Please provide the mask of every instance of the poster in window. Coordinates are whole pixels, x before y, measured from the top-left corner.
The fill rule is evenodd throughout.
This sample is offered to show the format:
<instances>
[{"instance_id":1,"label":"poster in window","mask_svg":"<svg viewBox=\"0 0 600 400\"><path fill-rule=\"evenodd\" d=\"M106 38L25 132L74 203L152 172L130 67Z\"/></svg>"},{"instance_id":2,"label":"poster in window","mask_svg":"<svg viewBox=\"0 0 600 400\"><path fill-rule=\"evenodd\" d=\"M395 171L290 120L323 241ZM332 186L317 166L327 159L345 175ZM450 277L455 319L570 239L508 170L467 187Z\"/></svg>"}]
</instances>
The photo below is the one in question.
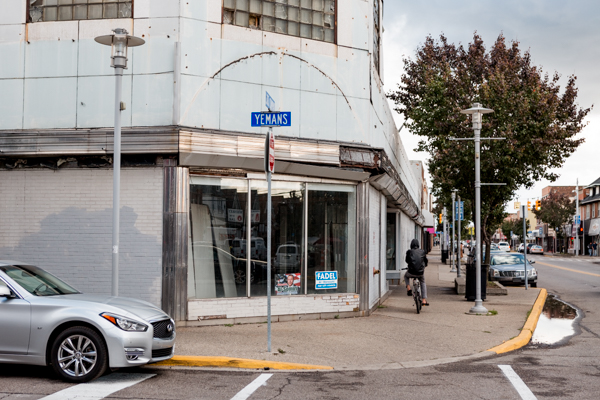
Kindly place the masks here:
<instances>
[{"instance_id":1,"label":"poster in window","mask_svg":"<svg viewBox=\"0 0 600 400\"><path fill-rule=\"evenodd\" d=\"M289 273L287 274L275 274L275 289L276 295L298 295L300 291L301 273Z\"/></svg>"}]
</instances>

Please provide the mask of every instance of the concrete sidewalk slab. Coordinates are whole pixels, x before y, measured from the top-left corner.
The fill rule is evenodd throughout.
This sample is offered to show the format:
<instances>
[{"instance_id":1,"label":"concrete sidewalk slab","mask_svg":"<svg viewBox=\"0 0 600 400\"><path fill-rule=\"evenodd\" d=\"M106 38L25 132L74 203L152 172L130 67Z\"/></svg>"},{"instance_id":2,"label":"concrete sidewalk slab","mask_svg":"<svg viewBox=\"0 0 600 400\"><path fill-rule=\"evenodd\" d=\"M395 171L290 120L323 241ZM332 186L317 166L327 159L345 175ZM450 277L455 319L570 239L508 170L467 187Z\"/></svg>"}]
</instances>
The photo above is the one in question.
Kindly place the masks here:
<instances>
[{"instance_id":1,"label":"concrete sidewalk slab","mask_svg":"<svg viewBox=\"0 0 600 400\"><path fill-rule=\"evenodd\" d=\"M215 356L325 366L330 366L337 370L402 368L448 362L494 354L488 350L518 336L525 323L528 314L538 297L539 289L518 287L508 287L508 296L490 296L483 304L490 311L496 311L496 315L471 315L467 312L475 304L454 293L454 274L449 274L450 267L437 261L435 252L429 254L430 263L425 274L428 287L430 307L423 307L421 314L416 314L412 297L407 296L405 285L391 286L392 294L370 317L282 322L272 324L272 353L267 353L267 327L266 323L226 326L184 327L178 329L176 353L181 356Z\"/></svg>"}]
</instances>

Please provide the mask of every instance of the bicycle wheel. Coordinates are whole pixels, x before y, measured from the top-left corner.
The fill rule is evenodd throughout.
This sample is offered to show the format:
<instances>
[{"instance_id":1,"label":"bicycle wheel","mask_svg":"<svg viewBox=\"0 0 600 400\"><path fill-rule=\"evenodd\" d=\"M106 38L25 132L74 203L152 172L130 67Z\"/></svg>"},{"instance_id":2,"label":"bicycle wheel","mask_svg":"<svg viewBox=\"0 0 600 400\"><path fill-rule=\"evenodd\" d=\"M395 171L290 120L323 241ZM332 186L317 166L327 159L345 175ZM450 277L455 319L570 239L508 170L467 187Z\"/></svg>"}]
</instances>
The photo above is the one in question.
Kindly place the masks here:
<instances>
[{"instance_id":1,"label":"bicycle wheel","mask_svg":"<svg viewBox=\"0 0 600 400\"><path fill-rule=\"evenodd\" d=\"M420 283L420 282L416 280L413 284L413 295L415 302L417 313L418 314L420 314L420 312L422 305Z\"/></svg>"}]
</instances>

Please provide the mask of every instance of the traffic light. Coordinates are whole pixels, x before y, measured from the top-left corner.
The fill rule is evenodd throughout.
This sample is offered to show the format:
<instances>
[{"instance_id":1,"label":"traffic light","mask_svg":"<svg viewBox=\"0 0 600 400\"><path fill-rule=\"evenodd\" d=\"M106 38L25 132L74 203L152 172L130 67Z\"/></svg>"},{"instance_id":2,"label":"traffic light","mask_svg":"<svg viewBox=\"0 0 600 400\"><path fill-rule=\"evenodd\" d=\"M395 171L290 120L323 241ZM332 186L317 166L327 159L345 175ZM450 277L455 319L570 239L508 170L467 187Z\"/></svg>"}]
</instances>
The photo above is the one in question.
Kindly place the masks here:
<instances>
[{"instance_id":1,"label":"traffic light","mask_svg":"<svg viewBox=\"0 0 600 400\"><path fill-rule=\"evenodd\" d=\"M443 214L439 214L439 223L441 224L443 221Z\"/></svg>"},{"instance_id":2,"label":"traffic light","mask_svg":"<svg viewBox=\"0 0 600 400\"><path fill-rule=\"evenodd\" d=\"M531 210L531 201L527 201L527 210Z\"/></svg>"},{"instance_id":3,"label":"traffic light","mask_svg":"<svg viewBox=\"0 0 600 400\"><path fill-rule=\"evenodd\" d=\"M541 202L540 200L536 200L535 204L536 210L540 210L541 208Z\"/></svg>"}]
</instances>

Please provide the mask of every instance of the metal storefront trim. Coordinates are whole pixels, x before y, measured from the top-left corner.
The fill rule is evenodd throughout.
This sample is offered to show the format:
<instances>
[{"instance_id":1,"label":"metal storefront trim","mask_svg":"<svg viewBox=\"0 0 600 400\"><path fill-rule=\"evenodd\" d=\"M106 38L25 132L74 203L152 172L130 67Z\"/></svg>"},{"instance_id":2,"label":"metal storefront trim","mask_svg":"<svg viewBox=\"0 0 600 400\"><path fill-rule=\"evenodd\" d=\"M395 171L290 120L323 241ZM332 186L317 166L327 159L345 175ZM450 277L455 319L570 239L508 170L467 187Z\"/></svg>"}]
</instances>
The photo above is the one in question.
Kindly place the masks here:
<instances>
[{"instance_id":1,"label":"metal storefront trim","mask_svg":"<svg viewBox=\"0 0 600 400\"><path fill-rule=\"evenodd\" d=\"M187 285L188 263L189 185L189 172L187 168L178 167L174 160L165 160L163 190L163 232L162 265L163 274L162 283L162 309L176 320L187 320Z\"/></svg>"},{"instance_id":2,"label":"metal storefront trim","mask_svg":"<svg viewBox=\"0 0 600 400\"><path fill-rule=\"evenodd\" d=\"M198 132L182 130L179 136L179 150L183 153L202 154L216 156L228 156L242 158L259 159L262 164L264 156L264 135L254 135L250 136L240 135L226 135L219 133ZM276 137L275 154L277 160L288 161L297 161L309 163L324 164L340 166L340 154L339 145L312 141L303 141L282 137Z\"/></svg>"},{"instance_id":3,"label":"metal storefront trim","mask_svg":"<svg viewBox=\"0 0 600 400\"><path fill-rule=\"evenodd\" d=\"M362 182L357 186L357 206L356 253L356 262L357 266L356 270L357 276L359 299L359 311L369 311L369 254L368 250L369 242L369 185L368 183Z\"/></svg>"},{"instance_id":4,"label":"metal storefront trim","mask_svg":"<svg viewBox=\"0 0 600 400\"><path fill-rule=\"evenodd\" d=\"M16 131L0 131L0 156L40 156L63 155L107 155L113 153L113 137L114 133L112 129L67 129L63 130L49 129L48 130ZM174 154L178 153L178 135L175 127L158 127L154 128L122 128L122 154L147 154L151 153Z\"/></svg>"}]
</instances>

